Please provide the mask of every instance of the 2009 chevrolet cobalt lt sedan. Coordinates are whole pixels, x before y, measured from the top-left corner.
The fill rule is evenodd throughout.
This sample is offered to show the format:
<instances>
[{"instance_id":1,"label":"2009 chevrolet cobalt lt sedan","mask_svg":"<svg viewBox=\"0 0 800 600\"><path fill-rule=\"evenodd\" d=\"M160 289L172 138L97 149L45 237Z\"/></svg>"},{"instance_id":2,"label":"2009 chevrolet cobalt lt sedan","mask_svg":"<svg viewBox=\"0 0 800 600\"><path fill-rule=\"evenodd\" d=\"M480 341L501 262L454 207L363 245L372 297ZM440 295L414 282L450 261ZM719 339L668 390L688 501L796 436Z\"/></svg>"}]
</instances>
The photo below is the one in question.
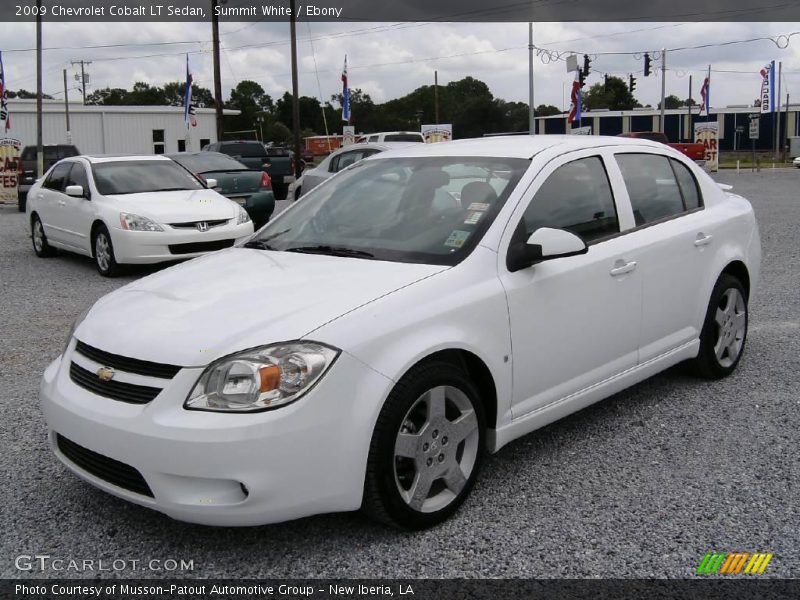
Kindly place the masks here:
<instances>
[{"instance_id":1,"label":"2009 chevrolet cobalt lt sedan","mask_svg":"<svg viewBox=\"0 0 800 600\"><path fill-rule=\"evenodd\" d=\"M73 472L103 490L182 520L215 525L244 525L282 521L316 513L359 509L382 521L410 529L428 527L452 515L473 487L484 451L495 452L512 440L683 361L692 361L699 372L713 379L729 375L743 356L748 323L748 301L758 280L761 249L754 213L748 201L722 188L682 155L659 143L610 137L540 136L498 138L406 147L371 156L329 179L241 245L141 279L103 297L75 323L63 352L43 373L41 400L55 454Z\"/></svg>"}]
</instances>

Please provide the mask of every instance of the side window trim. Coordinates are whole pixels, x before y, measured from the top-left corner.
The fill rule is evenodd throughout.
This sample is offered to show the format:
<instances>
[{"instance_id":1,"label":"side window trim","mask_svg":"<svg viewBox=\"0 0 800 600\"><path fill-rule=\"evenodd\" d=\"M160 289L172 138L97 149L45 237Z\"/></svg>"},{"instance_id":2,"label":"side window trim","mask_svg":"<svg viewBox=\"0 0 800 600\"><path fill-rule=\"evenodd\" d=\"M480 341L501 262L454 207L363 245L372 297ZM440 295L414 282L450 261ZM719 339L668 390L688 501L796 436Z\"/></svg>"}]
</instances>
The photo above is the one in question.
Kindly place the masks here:
<instances>
[{"instance_id":1,"label":"side window trim","mask_svg":"<svg viewBox=\"0 0 800 600\"><path fill-rule=\"evenodd\" d=\"M684 202L684 208L686 212L691 212L699 208L704 208L704 203L701 188L696 178L689 167L678 160L670 156L669 161L671 166ZM680 179L676 170L676 164L683 166L691 179L698 199L698 206L690 210L687 206L683 187L680 182Z\"/></svg>"}]
</instances>

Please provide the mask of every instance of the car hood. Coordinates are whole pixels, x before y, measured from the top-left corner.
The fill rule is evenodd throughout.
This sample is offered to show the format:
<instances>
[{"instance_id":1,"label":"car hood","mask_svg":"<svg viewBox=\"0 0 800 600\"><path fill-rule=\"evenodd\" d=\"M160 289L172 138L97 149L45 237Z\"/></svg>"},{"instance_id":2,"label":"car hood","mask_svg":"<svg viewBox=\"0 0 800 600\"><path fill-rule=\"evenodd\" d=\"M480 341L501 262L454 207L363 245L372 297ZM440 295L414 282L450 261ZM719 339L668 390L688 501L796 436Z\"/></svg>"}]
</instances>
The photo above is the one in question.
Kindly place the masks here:
<instances>
[{"instance_id":1,"label":"car hood","mask_svg":"<svg viewBox=\"0 0 800 600\"><path fill-rule=\"evenodd\" d=\"M116 206L120 211L132 213L149 218L160 223L177 223L210 220L233 219L236 215L238 210L233 202L213 190L205 189L187 190L116 195L105 196L114 201Z\"/></svg>"},{"instance_id":2,"label":"car hood","mask_svg":"<svg viewBox=\"0 0 800 600\"><path fill-rule=\"evenodd\" d=\"M234 248L216 253L175 266L125 286L100 299L74 333L76 337L87 344L112 353L150 361L183 366L202 366L222 356L256 346L302 338L321 326L361 306L448 268L443 266L398 263L351 258Z\"/></svg>"}]
</instances>

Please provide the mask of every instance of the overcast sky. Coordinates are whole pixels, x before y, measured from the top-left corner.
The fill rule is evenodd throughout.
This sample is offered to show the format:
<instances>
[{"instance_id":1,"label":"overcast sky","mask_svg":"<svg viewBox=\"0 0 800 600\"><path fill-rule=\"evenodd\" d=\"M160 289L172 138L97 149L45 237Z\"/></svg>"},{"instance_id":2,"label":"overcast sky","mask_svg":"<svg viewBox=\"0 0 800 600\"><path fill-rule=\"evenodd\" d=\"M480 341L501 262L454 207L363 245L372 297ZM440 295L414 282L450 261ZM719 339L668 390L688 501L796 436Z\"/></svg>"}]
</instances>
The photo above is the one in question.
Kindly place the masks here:
<instances>
[{"instance_id":1,"label":"overcast sky","mask_svg":"<svg viewBox=\"0 0 800 600\"><path fill-rule=\"evenodd\" d=\"M300 94L327 98L341 90L340 75L345 53L348 57L350 84L370 94L378 102L401 96L434 80L434 70L438 70L440 85L470 75L485 81L497 98L528 102L528 24L298 23ZM213 90L210 24L120 23L44 23L43 30L44 47L69 47L73 49L44 51L44 92L63 99L62 69L67 66L71 85L78 85L72 77L80 69L69 64L73 60L90 60L91 90L107 87L130 88L136 80L158 85L184 78L185 51L189 53L196 83ZM559 52L573 50L579 53L639 52L725 42L800 32L800 23L536 23L534 43ZM769 40L667 53L666 91L687 98L690 74L694 76L693 96L697 99L704 71L710 63L715 71L743 71L713 73L712 106L751 103L759 95L759 68L771 59L784 61L783 99L787 91L800 103L800 36L778 39L781 48ZM255 79L275 98L291 87L288 23L224 23L222 27L222 68L224 96L241 79ZM35 46L34 24L0 23L0 48L3 52L8 88L35 90L35 52L10 52ZM660 98L660 76L642 77L642 58L626 55L597 55L588 84L601 80L603 72L624 76L638 71L636 97L644 104L656 105ZM535 102L560 106L574 76L566 72L565 61L540 55L535 62ZM121 47L90 49L87 45L133 44ZM190 42L185 44L151 45L161 42ZM79 98L77 91L70 91L71 100Z\"/></svg>"}]
</instances>

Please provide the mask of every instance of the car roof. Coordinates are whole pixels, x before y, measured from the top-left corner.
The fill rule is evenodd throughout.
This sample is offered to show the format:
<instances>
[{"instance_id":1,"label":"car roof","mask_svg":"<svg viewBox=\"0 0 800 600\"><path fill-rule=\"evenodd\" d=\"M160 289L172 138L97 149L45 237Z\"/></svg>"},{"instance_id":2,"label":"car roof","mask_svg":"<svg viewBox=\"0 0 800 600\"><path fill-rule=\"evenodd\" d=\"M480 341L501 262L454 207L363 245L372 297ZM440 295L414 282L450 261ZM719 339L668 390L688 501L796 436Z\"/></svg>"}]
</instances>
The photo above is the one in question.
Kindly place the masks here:
<instances>
[{"instance_id":1,"label":"car roof","mask_svg":"<svg viewBox=\"0 0 800 600\"><path fill-rule=\"evenodd\" d=\"M68 158L83 158L93 164L98 163L112 162L131 161L170 161L171 159L164 155L81 155Z\"/></svg>"},{"instance_id":2,"label":"car roof","mask_svg":"<svg viewBox=\"0 0 800 600\"><path fill-rule=\"evenodd\" d=\"M668 148L662 144L638 138L625 138L613 136L561 135L512 135L469 139L427 144L405 144L402 148L394 149L389 154L393 156L423 157L428 156L485 156L529 159L542 151L557 147L567 151L607 146L648 146L661 149Z\"/></svg>"}]
</instances>

